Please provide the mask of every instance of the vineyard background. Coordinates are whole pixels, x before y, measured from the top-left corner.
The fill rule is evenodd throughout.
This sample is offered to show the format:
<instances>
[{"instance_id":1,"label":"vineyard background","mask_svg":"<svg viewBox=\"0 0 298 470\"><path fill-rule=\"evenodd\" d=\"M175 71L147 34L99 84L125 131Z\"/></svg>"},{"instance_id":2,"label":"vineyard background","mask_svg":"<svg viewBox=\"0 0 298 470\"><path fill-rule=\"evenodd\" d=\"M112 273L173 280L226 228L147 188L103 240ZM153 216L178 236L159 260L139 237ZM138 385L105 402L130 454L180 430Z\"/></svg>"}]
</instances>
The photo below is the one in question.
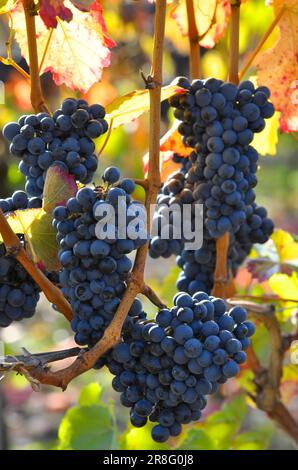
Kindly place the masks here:
<instances>
[{"instance_id":1,"label":"vineyard background","mask_svg":"<svg viewBox=\"0 0 298 470\"><path fill-rule=\"evenodd\" d=\"M22 376L9 375L0 382L0 449L47 449L57 446L57 429L67 409L77 404L82 386L87 386L85 392L90 399L98 400L98 388L90 383L99 384L102 389L102 403L113 403L117 424L120 446L127 448L158 448L158 444L148 443L148 431L133 429L128 424L128 412L120 407L118 397L111 387L111 377L108 372L92 370L75 380L65 393L44 387L44 393L35 394ZM103 3L110 35L118 44L113 50L111 66L103 71L102 81L92 86L84 97L91 103L96 102L107 105L117 97L144 86L138 70L150 73L154 5L148 2L111 0ZM204 413L205 417L218 411L231 417L219 430L212 423L212 419L200 428L202 432L192 437L196 446L201 442L219 449L226 448L228 440L236 448L254 448L295 449L295 443L262 412L254 407L252 401L245 399L240 389L245 388L250 377L248 370L244 370L239 380L233 380L223 387L221 393L210 399ZM298 195L297 142L293 135L279 133L277 144L274 135L268 138L267 154L262 157L256 191L259 204L266 207L276 226L291 233L298 233L297 208ZM65 319L54 312L44 296L38 306L36 317L22 324L14 324L8 329L0 332L0 338L6 345L6 352L19 351L22 346L33 352L68 348L74 345ZM110 163L121 167L123 175L143 178L142 156L147 152L148 132L148 115L146 114L136 120L113 131L101 159L97 173L98 178ZM5 105L0 104L0 127L31 111L30 90L27 81L15 70L0 63L0 79L5 83ZM247 58L247 51L255 48L273 18L272 9L266 8L262 0L250 0L242 5L240 25L240 68ZM164 84L168 84L174 76L188 75L188 40L177 34L177 29L173 21L168 21L164 57ZM170 303L178 271L172 258L161 262L148 259L146 270L148 282L165 301ZM9 155L7 145L0 135L0 197L8 197L14 190L23 187L23 177L19 172L17 159ZM227 35L212 49L201 48L203 77L213 76L225 80L227 75L228 40ZM298 420L297 367L292 365L287 357L282 388L283 399L294 416ZM65 97L78 95L64 86L57 87L48 73L41 78L46 100L53 110ZM252 283L251 276L245 267L239 271L236 281L241 291L257 295L270 292L268 283ZM260 325L254 341L259 356L266 364L269 337L264 327ZM8 34L6 22L0 17L0 56L5 55L5 44ZM162 133L166 132L172 119L167 102L162 103ZM273 45L277 37L277 29L266 42L265 50ZM221 411L225 399L232 396L228 410ZM153 306L144 300L146 311L153 313ZM143 199L143 191L139 187L136 196ZM204 430L208 429L208 437L213 443L208 442ZM247 76L254 75L252 66ZM97 148L101 147L103 141L99 141ZM245 438L238 437L245 431ZM268 247L261 248L265 254Z\"/></svg>"}]
</instances>

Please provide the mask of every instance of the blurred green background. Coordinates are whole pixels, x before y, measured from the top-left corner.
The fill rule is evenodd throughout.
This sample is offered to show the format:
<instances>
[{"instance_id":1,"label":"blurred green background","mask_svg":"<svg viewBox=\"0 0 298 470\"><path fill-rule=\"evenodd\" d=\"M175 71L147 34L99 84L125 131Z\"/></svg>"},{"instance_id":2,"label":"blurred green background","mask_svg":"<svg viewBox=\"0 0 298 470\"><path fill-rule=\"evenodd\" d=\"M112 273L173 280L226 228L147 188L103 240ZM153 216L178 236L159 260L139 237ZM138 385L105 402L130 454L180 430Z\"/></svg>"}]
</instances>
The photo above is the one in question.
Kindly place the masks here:
<instances>
[{"instance_id":1,"label":"blurred green background","mask_svg":"<svg viewBox=\"0 0 298 470\"><path fill-rule=\"evenodd\" d=\"M41 449L52 448L57 445L57 429L66 410L77 403L82 386L92 382L99 383L103 389L103 403L114 402L118 436L127 429L128 411L120 407L117 395L111 388L111 377L108 372L91 371L74 381L66 392L44 387L42 393L34 393L23 377L9 374L0 383L0 448L25 449ZM144 87L139 71L149 72L151 60L154 5L146 1L125 1L112 0L103 2L106 20L110 34L117 43L117 47L112 50L112 66L104 70L102 82L93 86L85 96L90 103L97 102L107 106L116 97ZM294 448L294 444L286 434L276 428L266 415L249 404L238 393L241 386L249 377L247 370L241 381L232 381L210 400L204 415L211 415L221 408L225 398L235 394L236 401L232 407L206 424L207 434L203 427L189 432L183 445L188 448L213 446L217 448ZM293 136L279 134L276 155L261 157L257 191L258 204L266 206L277 227L294 233L298 232L297 210L298 194L297 142ZM34 318L21 324L14 324L8 329L0 332L0 337L5 343L7 353L19 352L22 345L32 352L67 348L73 345L70 329L64 318L53 310L46 299L42 298ZM142 156L147 152L148 140L148 116L144 115L135 121L114 131L101 157L95 181L99 178L106 166L114 164L120 167L124 175L139 178L143 177ZM241 7L240 44L240 68L261 38L273 17L271 9L266 8L263 0L249 0ZM0 106L0 129L7 121L16 120L22 114L31 112L29 84L15 69L0 64L0 78L5 84L5 104ZM164 51L164 84L168 84L176 75L188 75L188 43L186 38L182 38L174 23L169 20ZM148 259L147 272L148 281L168 303L171 299L177 273L174 259L157 262ZM6 143L0 135L0 197L9 197L13 191L24 187L24 179L18 170L18 160L9 155ZM211 50L201 50L203 75L226 79L229 42L225 37ZM63 86L56 88L49 73L41 78L46 99L51 109L55 110L66 96L79 96ZM153 444L146 431L135 430L124 435L118 443L127 448L150 448ZM289 406L298 418L297 385L295 380L285 391ZM5 42L9 36L5 18L0 17L0 55L5 57ZM167 104L162 104L162 134L168 129L172 117ZM234 420L234 412L239 426L222 429L215 419L228 424L228 416ZM86 391L97 399L98 391L95 386ZM275 31L265 46L271 46L276 38ZM153 308L144 300L146 308L153 314ZM264 331L260 336L264 343L267 339ZM144 195L140 189L135 195L140 198ZM256 74L252 66L247 76ZM18 49L15 44L14 53L18 58ZM97 145L100 150L103 141L99 140ZM26 68L26 64L22 60L20 64Z\"/></svg>"}]
</instances>

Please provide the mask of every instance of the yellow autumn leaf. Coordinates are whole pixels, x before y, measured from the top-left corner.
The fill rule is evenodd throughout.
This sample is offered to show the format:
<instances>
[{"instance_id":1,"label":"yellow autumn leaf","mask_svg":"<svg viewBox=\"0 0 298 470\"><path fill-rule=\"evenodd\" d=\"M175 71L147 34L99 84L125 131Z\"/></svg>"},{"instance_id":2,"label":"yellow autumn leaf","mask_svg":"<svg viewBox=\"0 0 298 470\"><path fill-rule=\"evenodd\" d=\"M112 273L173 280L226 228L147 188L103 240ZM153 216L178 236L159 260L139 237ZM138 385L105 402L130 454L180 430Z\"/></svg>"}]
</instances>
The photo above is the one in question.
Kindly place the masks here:
<instances>
[{"instance_id":1,"label":"yellow autumn leaf","mask_svg":"<svg viewBox=\"0 0 298 470\"><path fill-rule=\"evenodd\" d=\"M0 14L8 13L11 9L12 10L17 1L18 0L0 0Z\"/></svg>"},{"instance_id":2,"label":"yellow autumn leaf","mask_svg":"<svg viewBox=\"0 0 298 470\"><path fill-rule=\"evenodd\" d=\"M292 311L289 307L293 306L294 309L296 304L298 304L298 274L294 271L291 276L281 273L276 273L271 276L269 280L269 285L273 292L277 295L282 299L290 299L294 302L287 302L283 305L286 309L282 314L282 319L286 320L286 319L290 317Z\"/></svg>"},{"instance_id":3,"label":"yellow autumn leaf","mask_svg":"<svg viewBox=\"0 0 298 470\"><path fill-rule=\"evenodd\" d=\"M259 133L255 133L253 141L251 145L257 150L260 155L270 155L274 156L276 154L278 139L278 134L280 113L276 111L272 117L266 120L266 125L263 131ZM254 75L249 77L249 80L253 83L256 88L258 87L257 77L258 76Z\"/></svg>"},{"instance_id":4,"label":"yellow autumn leaf","mask_svg":"<svg viewBox=\"0 0 298 470\"><path fill-rule=\"evenodd\" d=\"M117 98L106 107L106 118L110 123L110 125L114 128L132 121L137 118L150 109L149 89L144 89L142 90L137 90ZM165 86L161 89L161 102L177 94L182 94L186 92L184 89L176 85L171 85Z\"/></svg>"},{"instance_id":5,"label":"yellow autumn leaf","mask_svg":"<svg viewBox=\"0 0 298 470\"><path fill-rule=\"evenodd\" d=\"M298 261L298 242L294 240L291 234L281 229L277 229L271 237L274 243L278 253L280 261L284 262L297 259Z\"/></svg>"},{"instance_id":6,"label":"yellow autumn leaf","mask_svg":"<svg viewBox=\"0 0 298 470\"><path fill-rule=\"evenodd\" d=\"M253 141L251 145L257 150L260 155L272 155L272 156L276 155L278 139L278 135L280 112L276 111L271 118L266 120L266 125L263 131L259 133L255 133Z\"/></svg>"}]
</instances>

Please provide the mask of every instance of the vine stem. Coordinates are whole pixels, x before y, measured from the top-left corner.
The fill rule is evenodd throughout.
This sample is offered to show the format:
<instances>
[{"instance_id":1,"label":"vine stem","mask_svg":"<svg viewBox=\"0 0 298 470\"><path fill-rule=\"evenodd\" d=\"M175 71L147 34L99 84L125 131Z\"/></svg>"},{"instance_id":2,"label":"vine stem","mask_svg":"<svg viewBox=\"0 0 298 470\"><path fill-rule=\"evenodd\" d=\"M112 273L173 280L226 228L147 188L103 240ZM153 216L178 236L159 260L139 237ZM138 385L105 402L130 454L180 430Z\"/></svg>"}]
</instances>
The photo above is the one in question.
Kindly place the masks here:
<instances>
[{"instance_id":1,"label":"vine stem","mask_svg":"<svg viewBox=\"0 0 298 470\"><path fill-rule=\"evenodd\" d=\"M231 0L231 12L230 35L230 41L229 64L229 81L238 86L239 81L238 74L239 52L239 30L240 8L241 2L237 0L235 1Z\"/></svg>"},{"instance_id":2,"label":"vine stem","mask_svg":"<svg viewBox=\"0 0 298 470\"><path fill-rule=\"evenodd\" d=\"M111 323L105 331L103 338L92 348L84 353L79 355L71 365L63 369L53 372L48 368L41 365L31 368L29 372L31 381L38 381L39 383L53 385L65 390L70 382L75 378L93 367L97 360L113 346L120 341L122 327L125 319L134 299L137 294L147 290L144 280L144 272L148 249L148 243L137 251L135 262L127 287L120 304ZM151 85L149 89L150 97L150 116L149 151L148 188L146 192L146 199L145 204L147 212L148 230L151 225L150 215L151 204L155 203L156 199L161 183L159 168L160 147L160 122L161 104L160 104L162 80L162 65L166 10L166 0L157 0L156 4L154 38L152 66L150 80ZM24 366L20 371L24 371Z\"/></svg>"},{"instance_id":3,"label":"vine stem","mask_svg":"<svg viewBox=\"0 0 298 470\"><path fill-rule=\"evenodd\" d=\"M282 375L283 360L284 356L283 340L279 324L275 316L274 308L267 307L267 312L263 313L254 311L249 313L255 318L263 322L269 333L271 344L269 362L268 368L259 372L255 371L255 377L254 381L257 387L257 392L254 401L260 409L266 412L269 417L273 420L298 443L298 424L285 405L282 403L280 395L280 386Z\"/></svg>"},{"instance_id":4,"label":"vine stem","mask_svg":"<svg viewBox=\"0 0 298 470\"><path fill-rule=\"evenodd\" d=\"M61 313L70 321L72 318L72 309L60 290L50 281L47 278L37 267L28 255L22 245L19 239L10 226L0 207L0 230L7 252L12 254L21 264L39 286L44 293L46 297L51 303L55 304Z\"/></svg>"},{"instance_id":5,"label":"vine stem","mask_svg":"<svg viewBox=\"0 0 298 470\"><path fill-rule=\"evenodd\" d=\"M229 243L229 233L227 232L216 241L216 263L214 273L214 283L213 294L220 297L225 298L226 296L226 292L228 276L227 259L228 255Z\"/></svg>"},{"instance_id":6,"label":"vine stem","mask_svg":"<svg viewBox=\"0 0 298 470\"><path fill-rule=\"evenodd\" d=\"M33 0L22 0L23 7L25 16L26 27L29 58L30 78L31 88L30 99L35 112L50 112L45 102L42 92L39 72L38 57L36 35L35 12L36 5Z\"/></svg>"},{"instance_id":7,"label":"vine stem","mask_svg":"<svg viewBox=\"0 0 298 470\"><path fill-rule=\"evenodd\" d=\"M229 232L227 232L216 241L216 264L214 274L214 280L213 295L219 296L225 298L227 295L232 296L235 289L232 274L230 280L228 280L229 275L228 271L227 262L228 252L230 240ZM238 85L238 73L239 51L239 30L240 8L241 3L237 0L231 0L231 13L230 36L229 68L229 79L233 84Z\"/></svg>"},{"instance_id":8,"label":"vine stem","mask_svg":"<svg viewBox=\"0 0 298 470\"><path fill-rule=\"evenodd\" d=\"M83 352L82 348L76 347L74 348L43 353L32 354L24 349L24 354L16 356L6 356L0 359L0 372L5 372L10 370L14 370L19 367L26 367L28 371L32 367L36 367L36 365L45 365L49 363L64 360L68 358L74 357Z\"/></svg>"},{"instance_id":9,"label":"vine stem","mask_svg":"<svg viewBox=\"0 0 298 470\"><path fill-rule=\"evenodd\" d=\"M239 80L241 80L249 68L252 64L254 60L259 53L265 43L279 22L283 15L285 11L285 6L283 6L278 13L272 22L261 40L255 49L250 56L247 62L246 63L243 67L239 74Z\"/></svg>"},{"instance_id":10,"label":"vine stem","mask_svg":"<svg viewBox=\"0 0 298 470\"><path fill-rule=\"evenodd\" d=\"M194 0L186 0L187 17L188 25L188 35L190 50L189 60L190 76L192 80L200 77L201 71L200 56L199 33L198 28L196 23L196 19L194 5Z\"/></svg>"}]
</instances>

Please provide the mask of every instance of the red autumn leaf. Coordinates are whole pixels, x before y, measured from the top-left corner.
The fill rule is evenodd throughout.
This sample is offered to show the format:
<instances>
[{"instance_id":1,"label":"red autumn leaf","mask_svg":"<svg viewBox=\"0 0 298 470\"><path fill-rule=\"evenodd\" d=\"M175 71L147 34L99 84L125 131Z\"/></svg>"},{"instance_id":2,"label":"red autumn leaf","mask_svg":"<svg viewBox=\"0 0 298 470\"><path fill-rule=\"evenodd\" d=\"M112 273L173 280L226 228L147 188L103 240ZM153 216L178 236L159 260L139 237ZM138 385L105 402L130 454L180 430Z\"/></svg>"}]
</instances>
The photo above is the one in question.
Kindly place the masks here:
<instances>
[{"instance_id":1,"label":"red autumn leaf","mask_svg":"<svg viewBox=\"0 0 298 470\"><path fill-rule=\"evenodd\" d=\"M286 8L279 22L280 37L272 48L261 54L256 60L255 64L258 70L258 84L268 86L271 91L271 98L276 110L281 112L280 121L280 129L284 132L291 132L298 131L298 9L297 0L274 0L274 9L276 16L280 11L282 7Z\"/></svg>"},{"instance_id":2,"label":"red autumn leaf","mask_svg":"<svg viewBox=\"0 0 298 470\"><path fill-rule=\"evenodd\" d=\"M105 22L103 16L103 10L99 0L94 0L88 12L81 11L72 5L69 0L64 0L65 6L71 10L73 17L71 22L65 22L57 17L58 27L49 32L40 17L36 17L36 23L38 55L41 59L47 46L47 51L42 68L42 73L50 71L56 84L59 85L64 84L70 88L86 92L93 84L98 82L101 78L103 68L110 65L111 48L115 46L114 41L108 36ZM16 8L12 13L16 39L21 48L22 54L28 61L28 49L24 16L21 3ZM49 34L53 35L49 42Z\"/></svg>"},{"instance_id":3,"label":"red autumn leaf","mask_svg":"<svg viewBox=\"0 0 298 470\"><path fill-rule=\"evenodd\" d=\"M196 22L199 34L200 40L199 42L202 47L211 48L224 36L231 13L230 0L194 0L194 6ZM186 5L186 0L180 0L178 5L173 8L171 15L176 21L183 36L187 36L188 34L187 14Z\"/></svg>"},{"instance_id":4,"label":"red autumn leaf","mask_svg":"<svg viewBox=\"0 0 298 470\"><path fill-rule=\"evenodd\" d=\"M182 141L181 136L177 129L179 122L175 121L173 125L165 135L161 138L160 145L160 167L161 181L164 182L170 174L177 170L181 167L181 163L175 163L173 160L174 155L177 154L182 157L188 157L193 149L185 147ZM149 158L148 152L143 158L144 172L144 176L147 177L148 172Z\"/></svg>"},{"instance_id":5,"label":"red autumn leaf","mask_svg":"<svg viewBox=\"0 0 298 470\"><path fill-rule=\"evenodd\" d=\"M39 11L40 16L45 24L49 28L57 28L57 17L61 18L60 19L68 22L72 20L73 16L72 11L64 5L64 0L40 0L39 3L40 6Z\"/></svg>"},{"instance_id":6,"label":"red autumn leaf","mask_svg":"<svg viewBox=\"0 0 298 470\"><path fill-rule=\"evenodd\" d=\"M189 156L193 149L185 146L182 141L181 136L177 129L180 122L176 121L169 131L162 137L161 141L160 150L163 151L170 151L177 154L182 157L186 157Z\"/></svg>"},{"instance_id":7,"label":"red autumn leaf","mask_svg":"<svg viewBox=\"0 0 298 470\"><path fill-rule=\"evenodd\" d=\"M90 7L94 1L95 0L71 0L71 1L75 7L82 11L90 11Z\"/></svg>"}]
</instances>

